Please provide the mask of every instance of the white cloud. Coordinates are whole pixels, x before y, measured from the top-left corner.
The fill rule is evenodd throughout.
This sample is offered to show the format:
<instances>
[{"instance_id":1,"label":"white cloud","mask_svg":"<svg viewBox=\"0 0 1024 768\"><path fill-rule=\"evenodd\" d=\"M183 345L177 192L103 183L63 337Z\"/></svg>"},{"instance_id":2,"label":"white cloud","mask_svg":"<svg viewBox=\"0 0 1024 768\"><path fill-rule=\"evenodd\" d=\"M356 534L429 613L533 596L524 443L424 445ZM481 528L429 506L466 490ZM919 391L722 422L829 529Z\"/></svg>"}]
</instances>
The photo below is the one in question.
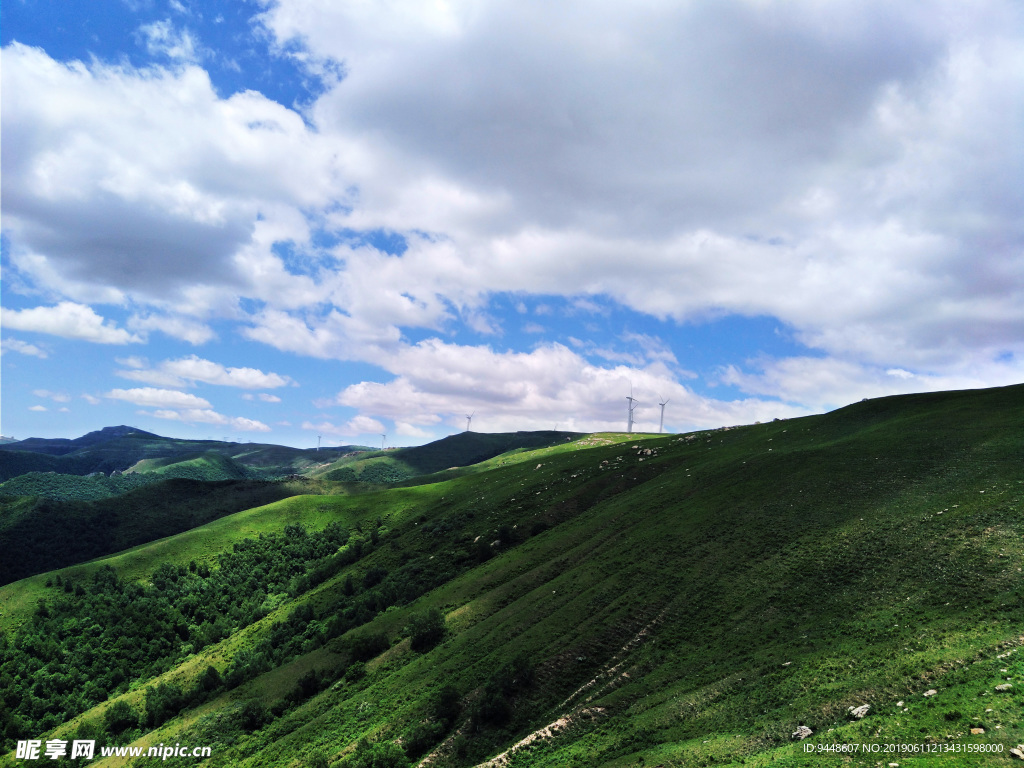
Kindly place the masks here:
<instances>
[{"instance_id":1,"label":"white cloud","mask_svg":"<svg viewBox=\"0 0 1024 768\"><path fill-rule=\"evenodd\" d=\"M97 405L101 403L101 399L89 394L80 395L85 401L91 405Z\"/></svg>"},{"instance_id":2,"label":"white cloud","mask_svg":"<svg viewBox=\"0 0 1024 768\"><path fill-rule=\"evenodd\" d=\"M112 321L106 320L86 305L65 301L51 307L38 307L21 310L13 310L0 307L0 321L4 326L18 330L45 333L71 339L75 339L104 344L116 344L141 343L143 339L120 328Z\"/></svg>"},{"instance_id":3,"label":"white cloud","mask_svg":"<svg viewBox=\"0 0 1024 768\"><path fill-rule=\"evenodd\" d=\"M159 388L146 387L131 389L114 389L104 395L108 398L132 403L140 406L162 408L200 410L211 408L209 401L197 396L183 392Z\"/></svg>"},{"instance_id":4,"label":"white cloud","mask_svg":"<svg viewBox=\"0 0 1024 768\"><path fill-rule=\"evenodd\" d=\"M350 437L364 435L378 435L386 433L386 428L379 420L360 415L339 426L327 421L316 423L307 421L302 424L302 429L314 431L321 434L337 435Z\"/></svg>"},{"instance_id":5,"label":"white cloud","mask_svg":"<svg viewBox=\"0 0 1024 768\"><path fill-rule=\"evenodd\" d=\"M867 398L918 392L970 389L1014 384L1024 380L1024 359L1011 357L1003 361L978 359L965 366L957 366L944 372L913 373L902 369L890 369L831 358L792 357L751 361L748 370L733 365L723 368L720 378L722 383L729 384L750 395L783 399L787 402L804 404L815 411L825 411Z\"/></svg>"},{"instance_id":6,"label":"white cloud","mask_svg":"<svg viewBox=\"0 0 1024 768\"><path fill-rule=\"evenodd\" d=\"M55 392L44 389L33 390L33 395L43 398L50 399L56 402L65 403L70 401L70 396L63 392Z\"/></svg>"},{"instance_id":7,"label":"white cloud","mask_svg":"<svg viewBox=\"0 0 1024 768\"><path fill-rule=\"evenodd\" d=\"M0 343L0 349L4 352L14 352L44 359L48 357L48 353L43 349L37 346L17 339L5 338Z\"/></svg>"},{"instance_id":8,"label":"white cloud","mask_svg":"<svg viewBox=\"0 0 1024 768\"><path fill-rule=\"evenodd\" d=\"M246 393L241 396L243 400L253 401L258 400L269 403L281 403L281 398L277 396L264 393L260 393L256 395L250 393Z\"/></svg>"},{"instance_id":9,"label":"white cloud","mask_svg":"<svg viewBox=\"0 0 1024 768\"><path fill-rule=\"evenodd\" d=\"M203 344L214 339L216 335L208 325L178 316L152 314L147 316L132 316L127 322L127 326L132 330L145 332L152 331L158 331L168 336L186 341L194 345Z\"/></svg>"},{"instance_id":10,"label":"white cloud","mask_svg":"<svg viewBox=\"0 0 1024 768\"><path fill-rule=\"evenodd\" d=\"M1024 151L1009 116L1024 108L1024 61L1020 7L998 0L973 5L970 13L942 0L911 6L887 3L733 2L639 6L606 2L543 7L531 2L452 3L437 7L399 2L370 6L281 0L262 19L279 40L305 45L312 60L343 59L347 75L314 106L320 129L359 149L360 162L350 167L361 191L358 204L335 217L340 226L394 228L408 235L409 248L399 259L363 250L344 250L345 280L334 300L355 318L428 327L450 320L443 296L471 322L491 290L610 297L640 312L681 320L731 314L774 316L793 328L800 341L842 359L885 365L933 366L968 357L979 342L1019 350L1024 318L1024 268L1016 257L1024 240L1019 187ZM306 348L324 356L353 354L340 324L305 319ZM381 296L402 296L421 316L362 307Z\"/></svg>"},{"instance_id":11,"label":"white cloud","mask_svg":"<svg viewBox=\"0 0 1024 768\"><path fill-rule=\"evenodd\" d=\"M38 412L45 412L48 410L45 406L39 405L35 405L28 408L29 411Z\"/></svg>"},{"instance_id":12,"label":"white cloud","mask_svg":"<svg viewBox=\"0 0 1024 768\"><path fill-rule=\"evenodd\" d=\"M118 375L125 378L166 387L181 387L190 383L201 382L221 386L229 386L250 389L277 388L295 383L290 377L246 367L226 367L220 364L191 355L180 359L162 361L156 368L148 368L143 361L134 360L130 370L117 371ZM280 400L269 400L266 402L276 402Z\"/></svg>"},{"instance_id":13,"label":"white cloud","mask_svg":"<svg viewBox=\"0 0 1024 768\"><path fill-rule=\"evenodd\" d=\"M185 62L193 62L199 59L196 40L188 29L177 29L169 19L165 19L140 26L138 32L145 44L147 51L151 56L162 55L174 60ZM182 12L184 8L179 5L175 10Z\"/></svg>"},{"instance_id":14,"label":"white cloud","mask_svg":"<svg viewBox=\"0 0 1024 768\"><path fill-rule=\"evenodd\" d=\"M300 278L264 267L276 261L261 233L303 244L310 229L304 214L345 199L346 185L339 176L339 148L309 128L299 114L250 90L220 99L204 70L193 65L136 70L126 65L56 61L41 50L14 43L4 48L4 192L3 225L12 240L11 263L42 286L80 300L122 302L127 298L165 314L233 313L239 292L273 302L276 295L289 296L289 281L304 285ZM197 326L166 326L164 331L198 343L205 332ZM250 269L250 259L260 259L260 268Z\"/></svg>"},{"instance_id":15,"label":"white cloud","mask_svg":"<svg viewBox=\"0 0 1024 768\"><path fill-rule=\"evenodd\" d=\"M130 356L122 358L121 357L115 358L115 361L120 364L129 367L138 369L147 367L149 364L146 358L138 356Z\"/></svg>"},{"instance_id":16,"label":"white cloud","mask_svg":"<svg viewBox=\"0 0 1024 768\"><path fill-rule=\"evenodd\" d=\"M202 68L185 63L197 47L167 21L149 27L146 40L180 63L169 69L58 62L39 50L12 43L4 49L4 223L14 268L48 292L83 302L114 302L134 312L124 331L92 313L92 338L127 344L157 330L197 345L211 339L213 318L241 323L244 337L308 357L370 361L396 376L389 384L355 384L344 392L362 415L424 430L442 416L456 423L475 394L496 423L549 425L578 412L580 424L617 424L614 408L591 407L621 374L636 374L702 424L758 418L774 396L805 410L847 395L957 382L1001 383L1024 355L1024 213L1019 192L1024 151L1013 116L1024 112L1024 17L1011 0L927 0L921 3L722 0L714 3L540 3L533 0L356 3L278 0L260 18L281 49L322 74L337 60L346 70L302 116L251 91L220 99ZM658 318L682 322L735 315L776 318L812 354L732 365L722 381L756 396L739 404L702 399L685 389L671 348L636 338L504 354L434 340L410 346L406 330L502 332L491 298L495 292L512 294L521 314L551 312L542 297L564 297L577 312L606 313L615 303ZM309 233L318 225L330 230L381 230L405 237L408 248L398 257L352 240L322 253ZM201 380L161 367L135 366L129 377L166 388ZM585 361L583 353L609 361L608 369Z\"/></svg>"},{"instance_id":17,"label":"white cloud","mask_svg":"<svg viewBox=\"0 0 1024 768\"><path fill-rule=\"evenodd\" d=\"M467 347L428 340L402 349L382 363L398 376L388 383L364 382L346 387L332 401L315 403L320 407L336 404L357 409L361 415L389 419L421 433L443 421L453 428L464 427L466 413L474 413L474 427L482 431L506 431L559 428L578 431L621 430L625 428L626 400L631 386L640 403L634 415L638 430L656 430L660 413L658 397L672 398L673 406L666 411L666 424L675 429L719 426L807 414L806 408L754 398L725 403L698 395L678 382L676 375L660 361L641 367L617 366L609 369L596 366L561 344L544 345L528 353L496 352L487 347Z\"/></svg>"},{"instance_id":18,"label":"white cloud","mask_svg":"<svg viewBox=\"0 0 1024 768\"><path fill-rule=\"evenodd\" d=\"M270 427L260 421L242 417L229 417L216 412L211 409L199 407L175 410L169 409L160 409L149 414L157 418L180 421L188 423L195 423L210 424L230 427L237 430L266 432L270 431Z\"/></svg>"},{"instance_id":19,"label":"white cloud","mask_svg":"<svg viewBox=\"0 0 1024 768\"><path fill-rule=\"evenodd\" d=\"M433 436L427 431L405 422L400 421L396 421L394 431L398 436L422 439L426 439Z\"/></svg>"}]
</instances>

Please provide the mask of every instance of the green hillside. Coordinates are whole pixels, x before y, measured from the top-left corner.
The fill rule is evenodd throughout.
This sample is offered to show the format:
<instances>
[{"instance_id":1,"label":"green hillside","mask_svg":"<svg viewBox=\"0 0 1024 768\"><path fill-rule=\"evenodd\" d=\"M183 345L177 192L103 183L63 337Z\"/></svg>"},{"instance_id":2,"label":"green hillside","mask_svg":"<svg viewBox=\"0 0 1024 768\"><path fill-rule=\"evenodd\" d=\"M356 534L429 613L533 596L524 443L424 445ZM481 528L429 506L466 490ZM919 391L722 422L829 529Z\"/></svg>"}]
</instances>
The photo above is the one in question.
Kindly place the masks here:
<instances>
[{"instance_id":1,"label":"green hillside","mask_svg":"<svg viewBox=\"0 0 1024 768\"><path fill-rule=\"evenodd\" d=\"M467 431L438 440L422 446L369 452L343 457L329 466L316 470L312 473L336 481L381 484L401 483L423 475L435 474L446 470L474 465L507 453L561 444L581 437L580 433L549 431L504 433L480 433Z\"/></svg>"},{"instance_id":2,"label":"green hillside","mask_svg":"<svg viewBox=\"0 0 1024 768\"><path fill-rule=\"evenodd\" d=\"M10 708L4 731L11 749L15 738L94 737L108 744L212 746L210 758L171 758L167 764L221 766L476 766L888 765L1012 765L1008 750L1024 740L1024 514L1024 386L870 400L821 416L674 436L636 436L618 444L595 438L533 451L528 461L494 461L488 469L451 480L347 497L297 497L218 520L198 529L97 562L27 579L0 589L0 623L7 642L0 695ZM136 612L113 636L105 617ZM95 678L76 680L75 659L97 670ZM118 656L118 637L140 652ZM805 742L792 738L800 726L814 732Z\"/></svg>"},{"instance_id":3,"label":"green hillside","mask_svg":"<svg viewBox=\"0 0 1024 768\"><path fill-rule=\"evenodd\" d=\"M63 474L82 475L98 472L109 474L116 471L124 471L141 461L154 459L158 460L185 459L206 453L215 453L248 467L261 470L267 475L301 473L351 451L368 449L358 446L342 446L317 449L299 449L269 444L224 442L211 440L182 440L164 437L129 427L107 427L72 440L32 438L0 446L0 482L31 472L55 472Z\"/></svg>"},{"instance_id":4,"label":"green hillside","mask_svg":"<svg viewBox=\"0 0 1024 768\"><path fill-rule=\"evenodd\" d=\"M230 479L244 479L252 477L252 473L243 465L214 451L208 451L201 453L141 460L128 469L125 473L138 474L149 474L167 477L175 477L207 481L214 481Z\"/></svg>"},{"instance_id":5,"label":"green hillside","mask_svg":"<svg viewBox=\"0 0 1024 768\"><path fill-rule=\"evenodd\" d=\"M272 483L261 481L226 480L212 483L180 478L167 479L156 475L153 480L143 475L144 485L114 497L102 497L98 500L45 498L40 496L0 497L0 551L18 555L0 558L0 585L38 573L71 565L179 533L219 518L310 490L307 485ZM113 480L128 480L137 476L127 475Z\"/></svg>"}]
</instances>

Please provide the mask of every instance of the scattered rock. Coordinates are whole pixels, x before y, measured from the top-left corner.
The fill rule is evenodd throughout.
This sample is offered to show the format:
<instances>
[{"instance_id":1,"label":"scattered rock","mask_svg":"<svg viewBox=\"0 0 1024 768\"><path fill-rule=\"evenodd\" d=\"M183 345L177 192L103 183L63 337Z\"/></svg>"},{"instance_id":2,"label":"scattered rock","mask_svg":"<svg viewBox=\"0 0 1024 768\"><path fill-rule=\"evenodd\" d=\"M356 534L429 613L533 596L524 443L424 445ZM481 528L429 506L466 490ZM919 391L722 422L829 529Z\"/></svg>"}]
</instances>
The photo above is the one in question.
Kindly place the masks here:
<instances>
[{"instance_id":1,"label":"scattered rock","mask_svg":"<svg viewBox=\"0 0 1024 768\"><path fill-rule=\"evenodd\" d=\"M787 667L791 665L793 663L790 661L782 664L783 667Z\"/></svg>"},{"instance_id":2,"label":"scattered rock","mask_svg":"<svg viewBox=\"0 0 1024 768\"><path fill-rule=\"evenodd\" d=\"M981 735L985 733L985 729L978 727L976 728L970 728L970 735Z\"/></svg>"},{"instance_id":3,"label":"scattered rock","mask_svg":"<svg viewBox=\"0 0 1024 768\"><path fill-rule=\"evenodd\" d=\"M538 464L535 468L535 470L539 469L543 466L542 464Z\"/></svg>"},{"instance_id":4,"label":"scattered rock","mask_svg":"<svg viewBox=\"0 0 1024 768\"><path fill-rule=\"evenodd\" d=\"M870 709L869 703L855 708L850 706L848 709L849 715L855 719L859 720L864 718L868 713Z\"/></svg>"},{"instance_id":5,"label":"scattered rock","mask_svg":"<svg viewBox=\"0 0 1024 768\"><path fill-rule=\"evenodd\" d=\"M896 704L897 707L900 708L904 707L904 701L900 700L902 701L898 701Z\"/></svg>"},{"instance_id":6,"label":"scattered rock","mask_svg":"<svg viewBox=\"0 0 1024 768\"><path fill-rule=\"evenodd\" d=\"M1024 743L1016 747L1009 750L1010 754L1020 760L1024 760Z\"/></svg>"},{"instance_id":7,"label":"scattered rock","mask_svg":"<svg viewBox=\"0 0 1024 768\"><path fill-rule=\"evenodd\" d=\"M802 740L812 735L813 735L813 731L806 726L801 725L797 729L792 735L793 740Z\"/></svg>"},{"instance_id":8,"label":"scattered rock","mask_svg":"<svg viewBox=\"0 0 1024 768\"><path fill-rule=\"evenodd\" d=\"M1009 683L1003 683L1005 684L996 685L994 690L1001 692L1008 691L1012 689L1013 685Z\"/></svg>"},{"instance_id":9,"label":"scattered rock","mask_svg":"<svg viewBox=\"0 0 1024 768\"><path fill-rule=\"evenodd\" d=\"M923 693L924 698L925 697L930 697L936 695L938 691L935 689L931 689Z\"/></svg>"}]
</instances>

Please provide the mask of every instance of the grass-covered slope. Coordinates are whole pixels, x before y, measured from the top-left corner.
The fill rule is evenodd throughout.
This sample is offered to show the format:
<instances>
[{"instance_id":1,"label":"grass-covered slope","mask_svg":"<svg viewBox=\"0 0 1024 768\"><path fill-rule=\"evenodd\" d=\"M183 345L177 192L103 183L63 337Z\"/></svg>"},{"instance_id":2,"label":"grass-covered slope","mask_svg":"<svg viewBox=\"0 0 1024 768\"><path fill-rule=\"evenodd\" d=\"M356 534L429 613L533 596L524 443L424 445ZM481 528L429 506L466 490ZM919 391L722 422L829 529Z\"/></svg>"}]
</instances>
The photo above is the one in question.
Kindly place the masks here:
<instances>
[{"instance_id":1,"label":"grass-covered slope","mask_svg":"<svg viewBox=\"0 0 1024 768\"><path fill-rule=\"evenodd\" d=\"M314 472L335 481L393 484L446 470L474 465L507 453L558 445L581 437L579 433L547 431L504 433L482 433L466 431L420 446L365 453L343 457L330 465Z\"/></svg>"},{"instance_id":2,"label":"grass-covered slope","mask_svg":"<svg viewBox=\"0 0 1024 768\"><path fill-rule=\"evenodd\" d=\"M213 483L181 478L164 479L157 476L154 481L116 496L92 500L55 499L29 496L0 498L0 551L10 554L0 558L0 584L6 584L33 574L68 566L182 532L221 517L288 497L304 489L286 484L257 481L227 480Z\"/></svg>"},{"instance_id":3,"label":"grass-covered slope","mask_svg":"<svg viewBox=\"0 0 1024 768\"><path fill-rule=\"evenodd\" d=\"M336 522L328 541L346 541L335 554L310 564L284 593L262 595L258 578L250 588L269 611L213 645L196 645L183 615L183 638L169 645L169 671L120 690L53 734L97 734L103 739L213 746L212 758L176 760L182 765L405 765L421 759L434 766L506 765L567 766L706 765L1011 765L1008 749L1024 740L1024 622L1024 408L1024 387L870 400L820 417L584 448L566 445L454 480L328 501L293 499L219 520L202 535L191 532L108 560L125 580L141 579L144 599L159 600L158 568L175 605L186 606L218 572L214 554L246 538L302 522L314 532ZM0 589L1 623L15 647L48 648L40 633L63 620L61 591L43 584L51 573ZM909 745L917 754L805 752L832 744ZM96 562L63 574L104 599ZM31 674L61 675L58 649ZM208 578L186 567L192 559L214 566ZM790 735L802 725L815 734L797 744ZM862 720L849 710L869 705ZM46 617L35 606L48 599Z\"/></svg>"}]
</instances>

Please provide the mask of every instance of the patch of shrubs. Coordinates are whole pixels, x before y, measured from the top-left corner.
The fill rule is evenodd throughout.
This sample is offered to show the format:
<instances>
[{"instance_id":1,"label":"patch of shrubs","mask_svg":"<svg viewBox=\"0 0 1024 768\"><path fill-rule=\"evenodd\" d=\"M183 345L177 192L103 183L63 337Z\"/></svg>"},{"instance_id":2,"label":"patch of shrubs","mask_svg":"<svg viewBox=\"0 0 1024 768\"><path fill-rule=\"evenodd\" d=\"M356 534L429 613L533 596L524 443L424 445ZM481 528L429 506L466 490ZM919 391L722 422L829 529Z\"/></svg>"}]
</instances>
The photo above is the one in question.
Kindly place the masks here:
<instances>
[{"instance_id":1,"label":"patch of shrubs","mask_svg":"<svg viewBox=\"0 0 1024 768\"><path fill-rule=\"evenodd\" d=\"M488 680L471 714L470 721L473 730L478 731L486 727L502 727L512 719L514 699L523 691L532 685L534 677L533 666L525 656L518 656L500 669Z\"/></svg>"},{"instance_id":2,"label":"patch of shrubs","mask_svg":"<svg viewBox=\"0 0 1024 768\"><path fill-rule=\"evenodd\" d=\"M431 702L428 718L411 726L402 737L403 748L410 759L417 759L442 740L453 726L461 711L461 697L456 688L449 685L441 689Z\"/></svg>"},{"instance_id":3,"label":"patch of shrubs","mask_svg":"<svg viewBox=\"0 0 1024 768\"><path fill-rule=\"evenodd\" d=\"M413 615L407 628L408 633L411 639L411 646L414 651L427 652L443 640L445 633L444 619L439 609L433 608L423 613Z\"/></svg>"}]
</instances>

